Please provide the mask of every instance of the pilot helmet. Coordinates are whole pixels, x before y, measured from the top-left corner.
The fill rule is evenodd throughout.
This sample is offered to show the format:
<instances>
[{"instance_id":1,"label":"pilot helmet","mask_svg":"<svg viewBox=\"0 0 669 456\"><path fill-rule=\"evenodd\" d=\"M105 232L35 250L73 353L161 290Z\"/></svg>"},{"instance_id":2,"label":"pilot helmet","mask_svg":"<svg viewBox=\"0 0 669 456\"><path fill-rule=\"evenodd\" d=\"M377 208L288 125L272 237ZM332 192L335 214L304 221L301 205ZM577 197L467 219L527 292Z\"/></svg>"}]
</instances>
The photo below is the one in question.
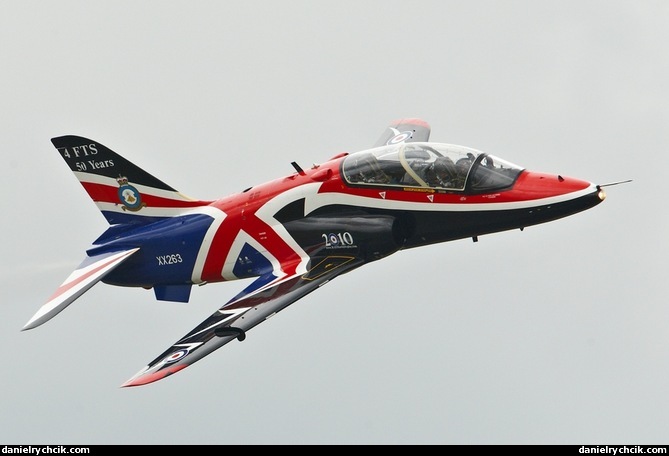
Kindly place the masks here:
<instances>
[{"instance_id":1,"label":"pilot helmet","mask_svg":"<svg viewBox=\"0 0 669 456\"><path fill-rule=\"evenodd\" d=\"M441 176L446 175L453 175L455 171L455 165L452 160L448 157L438 157L433 164L433 168L434 172Z\"/></svg>"}]
</instances>

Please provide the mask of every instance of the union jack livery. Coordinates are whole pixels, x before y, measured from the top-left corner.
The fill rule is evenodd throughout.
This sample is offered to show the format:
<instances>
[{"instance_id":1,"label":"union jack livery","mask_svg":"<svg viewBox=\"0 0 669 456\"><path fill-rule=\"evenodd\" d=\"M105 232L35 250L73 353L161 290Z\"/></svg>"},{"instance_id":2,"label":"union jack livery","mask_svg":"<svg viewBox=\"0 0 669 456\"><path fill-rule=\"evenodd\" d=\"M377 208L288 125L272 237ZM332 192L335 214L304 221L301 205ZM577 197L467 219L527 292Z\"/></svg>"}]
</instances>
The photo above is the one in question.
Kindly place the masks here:
<instances>
[{"instance_id":1,"label":"union jack livery","mask_svg":"<svg viewBox=\"0 0 669 456\"><path fill-rule=\"evenodd\" d=\"M564 176L529 171L500 158L466 147L429 141L431 127L421 119L412 118L393 121L370 150L341 154L305 170L293 161L294 173L213 201L191 199L98 142L78 136L58 136L51 141L110 225L92 244L82 262L22 328L27 331L47 322L99 281L116 286L152 288L158 301L188 302L192 286L254 277L249 285L122 385L126 387L148 384L178 372L234 339L244 340L250 329L340 275L405 249L484 235L553 221L594 207L605 199L604 186Z\"/></svg>"}]
</instances>

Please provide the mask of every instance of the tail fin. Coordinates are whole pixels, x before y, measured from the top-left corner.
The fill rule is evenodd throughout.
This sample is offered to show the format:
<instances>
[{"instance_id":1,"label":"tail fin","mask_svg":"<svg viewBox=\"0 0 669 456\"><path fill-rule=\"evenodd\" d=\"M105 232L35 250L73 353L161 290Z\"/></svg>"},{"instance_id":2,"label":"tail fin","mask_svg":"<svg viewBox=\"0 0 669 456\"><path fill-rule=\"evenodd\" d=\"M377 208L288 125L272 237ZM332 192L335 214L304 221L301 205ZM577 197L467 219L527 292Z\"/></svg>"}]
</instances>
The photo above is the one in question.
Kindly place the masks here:
<instances>
[{"instance_id":1,"label":"tail fin","mask_svg":"<svg viewBox=\"0 0 669 456\"><path fill-rule=\"evenodd\" d=\"M180 215L185 209L209 204L210 201L194 200L183 195L173 188L132 163L98 142L82 137L69 135L53 138L51 141L97 206L109 224L130 224L151 222L157 219Z\"/></svg>"}]
</instances>

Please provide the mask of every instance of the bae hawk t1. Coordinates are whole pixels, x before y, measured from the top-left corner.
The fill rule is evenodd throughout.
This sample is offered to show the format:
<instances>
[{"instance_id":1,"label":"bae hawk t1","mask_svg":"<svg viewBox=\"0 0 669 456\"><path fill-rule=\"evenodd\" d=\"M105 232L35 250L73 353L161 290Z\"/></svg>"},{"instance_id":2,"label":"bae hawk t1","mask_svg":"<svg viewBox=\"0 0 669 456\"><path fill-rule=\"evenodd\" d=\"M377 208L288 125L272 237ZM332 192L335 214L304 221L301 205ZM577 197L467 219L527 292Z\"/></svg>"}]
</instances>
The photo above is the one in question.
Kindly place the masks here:
<instances>
[{"instance_id":1,"label":"bae hawk t1","mask_svg":"<svg viewBox=\"0 0 669 456\"><path fill-rule=\"evenodd\" d=\"M107 221L110 227L93 241L80 265L72 272L25 325L22 330L33 329L54 317L98 282L119 286L153 289L158 301L188 302L192 286L250 278L256 279L120 386L127 387L149 384L178 372L231 341L245 339L248 331L283 309L341 275L402 250L466 238L477 240L479 236L553 221L592 208L605 200L604 186L571 177L531 171L496 156L467 147L428 141L432 129L423 119L407 118L392 122L370 150L338 154L320 164L304 169L293 161L294 171L274 180L216 200L191 199L97 141L78 136L59 136L51 141Z\"/></svg>"}]
</instances>

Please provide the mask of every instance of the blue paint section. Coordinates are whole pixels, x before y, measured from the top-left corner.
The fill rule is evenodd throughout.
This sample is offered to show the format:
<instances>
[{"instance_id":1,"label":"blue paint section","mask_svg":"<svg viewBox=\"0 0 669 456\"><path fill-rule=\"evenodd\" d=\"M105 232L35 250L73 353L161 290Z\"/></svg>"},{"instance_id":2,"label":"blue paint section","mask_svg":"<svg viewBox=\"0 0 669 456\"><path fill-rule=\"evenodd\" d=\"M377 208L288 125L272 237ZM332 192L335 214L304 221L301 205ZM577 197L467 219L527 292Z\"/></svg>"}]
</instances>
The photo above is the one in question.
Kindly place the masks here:
<instances>
[{"instance_id":1,"label":"blue paint section","mask_svg":"<svg viewBox=\"0 0 669 456\"><path fill-rule=\"evenodd\" d=\"M167 219L170 217L162 217L142 216L131 212L127 213L123 213L111 211L104 211L103 209L102 214L104 216L108 223L113 225L120 224L148 224Z\"/></svg>"},{"instance_id":2,"label":"blue paint section","mask_svg":"<svg viewBox=\"0 0 669 456\"><path fill-rule=\"evenodd\" d=\"M154 289L156 299L161 301L184 302L184 303L189 301L190 294L192 285L190 283L185 285L165 285L155 286Z\"/></svg>"},{"instance_id":3,"label":"blue paint section","mask_svg":"<svg viewBox=\"0 0 669 456\"><path fill-rule=\"evenodd\" d=\"M241 278L257 277L272 270L272 266L268 259L259 252L253 247L247 243L243 247L233 269L233 273L236 277Z\"/></svg>"},{"instance_id":4,"label":"blue paint section","mask_svg":"<svg viewBox=\"0 0 669 456\"><path fill-rule=\"evenodd\" d=\"M271 273L267 273L259 277L252 283L242 291L232 298L226 304L236 301L264 286L273 281L278 277Z\"/></svg>"},{"instance_id":5,"label":"blue paint section","mask_svg":"<svg viewBox=\"0 0 669 456\"><path fill-rule=\"evenodd\" d=\"M145 287L167 285L183 286L192 284L192 275L196 259L205 235L213 222L213 217L203 214L197 214L170 218L146 225L138 226L125 231L119 229L114 236L105 236L102 240L114 238L88 251L89 255L97 254L105 251L138 246L140 250L121 266L105 277L104 283L123 286L141 286ZM171 295L184 297L184 291L164 290L165 296Z\"/></svg>"}]
</instances>

